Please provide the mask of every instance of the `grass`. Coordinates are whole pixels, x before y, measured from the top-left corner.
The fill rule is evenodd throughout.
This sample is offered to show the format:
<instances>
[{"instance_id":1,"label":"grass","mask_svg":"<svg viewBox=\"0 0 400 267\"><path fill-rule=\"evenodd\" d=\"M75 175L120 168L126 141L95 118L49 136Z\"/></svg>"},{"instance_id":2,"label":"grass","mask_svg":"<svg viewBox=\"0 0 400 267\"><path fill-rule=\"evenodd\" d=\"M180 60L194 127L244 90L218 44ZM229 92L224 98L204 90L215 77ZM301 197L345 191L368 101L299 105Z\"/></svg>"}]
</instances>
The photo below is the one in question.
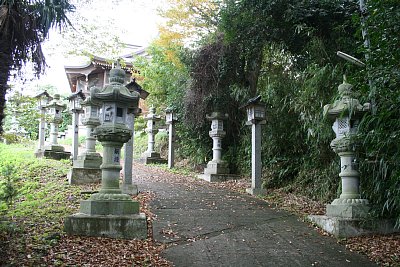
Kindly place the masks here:
<instances>
[{"instance_id":1,"label":"grass","mask_svg":"<svg viewBox=\"0 0 400 267\"><path fill-rule=\"evenodd\" d=\"M0 247L4 248L0 254L0 265L7 264L13 266L27 265L32 266L41 266L42 258L46 253L49 247L56 243L62 232L64 217L73 213L78 209L81 188L69 186L66 176L70 166L68 161L58 161L47 159L36 159L33 154L34 143L8 145L0 144L0 184L7 180L5 169L10 168L14 170L11 186L14 191L11 201L5 203L4 196L10 188L0 187Z\"/></svg>"}]
</instances>

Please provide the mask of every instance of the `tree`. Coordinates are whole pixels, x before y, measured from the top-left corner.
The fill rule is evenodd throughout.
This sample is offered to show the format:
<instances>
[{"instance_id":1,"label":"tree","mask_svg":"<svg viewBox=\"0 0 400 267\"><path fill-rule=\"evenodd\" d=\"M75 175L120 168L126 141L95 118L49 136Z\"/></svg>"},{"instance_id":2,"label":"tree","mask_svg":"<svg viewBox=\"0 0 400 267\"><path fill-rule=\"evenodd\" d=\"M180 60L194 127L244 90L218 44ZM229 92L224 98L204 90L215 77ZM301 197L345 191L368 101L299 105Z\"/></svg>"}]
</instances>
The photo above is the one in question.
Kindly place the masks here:
<instances>
[{"instance_id":1,"label":"tree","mask_svg":"<svg viewBox=\"0 0 400 267\"><path fill-rule=\"evenodd\" d=\"M44 56L41 48L41 44L48 35L51 28L56 27L60 29L65 26L71 24L66 13L74 11L74 6L70 4L68 0L40 0L1 0L0 3L0 101L0 135L3 131L3 125L5 102L5 97L8 88L7 84L11 70L20 70L23 65L28 61L33 61L35 73L38 77L43 72L46 65Z\"/></svg>"}]
</instances>

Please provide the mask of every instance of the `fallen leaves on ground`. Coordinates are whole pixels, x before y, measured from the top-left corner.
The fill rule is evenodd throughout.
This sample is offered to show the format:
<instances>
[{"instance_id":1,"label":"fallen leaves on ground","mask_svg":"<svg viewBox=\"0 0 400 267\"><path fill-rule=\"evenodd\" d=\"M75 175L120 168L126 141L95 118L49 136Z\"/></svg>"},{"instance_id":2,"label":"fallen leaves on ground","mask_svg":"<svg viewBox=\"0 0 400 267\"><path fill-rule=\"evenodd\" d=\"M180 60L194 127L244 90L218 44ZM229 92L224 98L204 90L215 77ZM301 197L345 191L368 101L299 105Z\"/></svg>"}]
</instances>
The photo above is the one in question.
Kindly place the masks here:
<instances>
[{"instance_id":1,"label":"fallen leaves on ground","mask_svg":"<svg viewBox=\"0 0 400 267\"><path fill-rule=\"evenodd\" d=\"M155 242L152 237L152 222L154 218L154 214L150 211L149 204L154 197L154 192L141 192L140 194L131 198L140 203L140 212L145 213L147 221L149 239L143 240L128 240L99 237L63 236L55 247L51 248L47 256L43 259L47 266L108 266L171 266L170 263L159 255L161 251L165 249L165 245Z\"/></svg>"},{"instance_id":2,"label":"fallen leaves on ground","mask_svg":"<svg viewBox=\"0 0 400 267\"><path fill-rule=\"evenodd\" d=\"M156 244L152 239L142 240L124 240L99 237L93 237L65 236L60 241L58 245L52 248L44 259L44 263L48 264L47 266L104 266L110 267L113 266L171 266L169 262L158 255L164 249L164 245Z\"/></svg>"},{"instance_id":3,"label":"fallen leaves on ground","mask_svg":"<svg viewBox=\"0 0 400 267\"><path fill-rule=\"evenodd\" d=\"M349 238L342 241L346 246L347 249L367 255L370 260L373 261L382 266L400 266L400 233L395 234L387 235L376 235L357 237Z\"/></svg>"}]
</instances>

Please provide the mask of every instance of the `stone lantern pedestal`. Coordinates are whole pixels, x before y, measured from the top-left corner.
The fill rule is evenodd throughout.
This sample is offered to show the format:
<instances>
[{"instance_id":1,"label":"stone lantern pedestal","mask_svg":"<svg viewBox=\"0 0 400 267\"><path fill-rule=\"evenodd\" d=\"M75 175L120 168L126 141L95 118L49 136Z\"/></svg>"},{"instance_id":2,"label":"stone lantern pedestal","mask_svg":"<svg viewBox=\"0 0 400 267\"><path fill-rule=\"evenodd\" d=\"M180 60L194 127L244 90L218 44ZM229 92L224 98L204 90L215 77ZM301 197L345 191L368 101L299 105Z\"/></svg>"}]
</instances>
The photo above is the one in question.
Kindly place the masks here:
<instances>
[{"instance_id":1,"label":"stone lantern pedestal","mask_svg":"<svg viewBox=\"0 0 400 267\"><path fill-rule=\"evenodd\" d=\"M179 120L177 120L175 112L170 108L168 108L164 111L166 111L166 123L168 126L168 132L169 136L168 143L168 168L172 169L173 167L174 169L175 153L175 140L176 142L175 133L175 123Z\"/></svg>"},{"instance_id":2,"label":"stone lantern pedestal","mask_svg":"<svg viewBox=\"0 0 400 267\"><path fill-rule=\"evenodd\" d=\"M82 123L86 128L86 148L83 153L78 155L76 160L73 161L73 166L67 175L69 184L81 184L96 183L101 181L101 171L100 166L102 163L102 158L100 154L96 152L95 146L96 144L96 138L94 135L94 131L97 126L100 125L99 114L99 110L98 103L93 102L89 95L82 104L84 110L84 114L82 119Z\"/></svg>"},{"instance_id":3,"label":"stone lantern pedestal","mask_svg":"<svg viewBox=\"0 0 400 267\"><path fill-rule=\"evenodd\" d=\"M50 158L58 160L63 159L70 159L71 155L71 152L66 152L64 147L58 144L58 131L59 125L63 120L61 115L62 111L66 109L66 105L60 102L60 94L55 94L53 100L46 107L47 110L49 110L50 134L50 143L44 147L43 157Z\"/></svg>"},{"instance_id":4,"label":"stone lantern pedestal","mask_svg":"<svg viewBox=\"0 0 400 267\"><path fill-rule=\"evenodd\" d=\"M139 108L128 109L127 120L127 124L126 124L128 128L131 132L132 136L129 140L124 147L124 163L123 172L124 170L123 182L121 188L123 193L131 195L138 195L138 189L137 185L133 183L132 179L133 173L132 169L133 159L133 152L134 146L133 148L134 138L134 123L135 117L141 113L141 109Z\"/></svg>"},{"instance_id":5,"label":"stone lantern pedestal","mask_svg":"<svg viewBox=\"0 0 400 267\"><path fill-rule=\"evenodd\" d=\"M105 87L101 90L98 88L91 89L91 98L95 101L102 102L102 113L101 118L102 124L96 128L94 133L103 146L103 162L101 166L102 174L102 184L99 193L94 194L87 200L81 201L80 212L76 214L69 216L65 219L64 229L68 234L92 236L101 236L115 238L124 238L129 239L136 238L143 239L147 237L147 224L145 215L139 212L139 203L132 200L130 196L122 193L119 184L119 178L121 169L120 160L121 149L124 143L128 142L131 137L131 132L126 126L127 120L128 107L137 106L139 99L139 94L134 92L132 93L123 85L125 72L119 68L110 70L110 84Z\"/></svg>"},{"instance_id":6,"label":"stone lantern pedestal","mask_svg":"<svg viewBox=\"0 0 400 267\"><path fill-rule=\"evenodd\" d=\"M252 195L266 195L266 190L262 188L262 164L261 155L262 125L266 123L266 112L265 105L260 102L262 96L257 96L257 97L250 99L247 104L242 107L246 108L247 116L246 125L250 125L252 130L252 137L251 141L252 145L251 163L252 167L252 181L251 188L247 188L246 192Z\"/></svg>"},{"instance_id":7,"label":"stone lantern pedestal","mask_svg":"<svg viewBox=\"0 0 400 267\"><path fill-rule=\"evenodd\" d=\"M156 126L156 122L161 121L160 116L156 115L155 112L156 111L154 107L151 107L149 113L145 118L147 122L147 126L146 131L148 135L148 146L147 151L144 152L141 161L145 163L146 164L163 164L168 163L166 159L161 158L160 154L154 150L155 146L155 135L157 134L158 130Z\"/></svg>"},{"instance_id":8,"label":"stone lantern pedestal","mask_svg":"<svg viewBox=\"0 0 400 267\"><path fill-rule=\"evenodd\" d=\"M367 219L369 209L368 200L361 198L360 191L360 182L356 154L356 142L355 137L357 133L359 122L362 117L370 108L370 104L368 103L361 105L357 99L352 98L351 85L344 81L338 88L340 99L333 104L324 105L324 115L334 121L333 127L336 137L331 143L331 148L340 156L341 168L339 175L342 185L342 191L341 195L326 207L326 216L320 216L312 215L308 218L328 232L338 237L346 237L355 236L368 233L368 229L361 227L361 222Z\"/></svg>"},{"instance_id":9,"label":"stone lantern pedestal","mask_svg":"<svg viewBox=\"0 0 400 267\"><path fill-rule=\"evenodd\" d=\"M207 120L211 121L211 131L209 131L209 135L213 140L213 156L212 160L207 163L207 167L204 169L204 173L199 175L198 177L209 182L220 182L239 178L239 176L229 173L228 163L221 159L222 151L222 140L226 133L223 126L223 121L227 119L229 115L218 112L212 112L210 116L206 116Z\"/></svg>"}]
</instances>

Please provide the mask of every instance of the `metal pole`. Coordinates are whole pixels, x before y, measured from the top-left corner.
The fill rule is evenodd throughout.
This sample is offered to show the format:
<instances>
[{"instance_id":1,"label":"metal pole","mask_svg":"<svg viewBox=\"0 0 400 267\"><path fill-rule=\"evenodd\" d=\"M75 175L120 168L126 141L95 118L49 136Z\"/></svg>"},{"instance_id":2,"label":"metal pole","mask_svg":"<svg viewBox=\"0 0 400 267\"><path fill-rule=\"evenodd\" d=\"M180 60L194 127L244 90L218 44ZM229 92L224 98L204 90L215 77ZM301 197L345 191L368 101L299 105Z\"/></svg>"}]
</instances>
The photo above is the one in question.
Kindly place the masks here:
<instances>
[{"instance_id":1,"label":"metal pole","mask_svg":"<svg viewBox=\"0 0 400 267\"><path fill-rule=\"evenodd\" d=\"M370 41L366 24L366 20L367 14L366 6L367 0L359 0L359 4L361 17L361 23L362 35L364 42L364 46L366 50L365 57L367 72L370 91L369 96L371 100L372 112L372 114L376 114L377 107L376 106L375 95L376 93L374 84L370 73L371 73L369 61L370 57L370 50L371 48Z\"/></svg>"}]
</instances>

